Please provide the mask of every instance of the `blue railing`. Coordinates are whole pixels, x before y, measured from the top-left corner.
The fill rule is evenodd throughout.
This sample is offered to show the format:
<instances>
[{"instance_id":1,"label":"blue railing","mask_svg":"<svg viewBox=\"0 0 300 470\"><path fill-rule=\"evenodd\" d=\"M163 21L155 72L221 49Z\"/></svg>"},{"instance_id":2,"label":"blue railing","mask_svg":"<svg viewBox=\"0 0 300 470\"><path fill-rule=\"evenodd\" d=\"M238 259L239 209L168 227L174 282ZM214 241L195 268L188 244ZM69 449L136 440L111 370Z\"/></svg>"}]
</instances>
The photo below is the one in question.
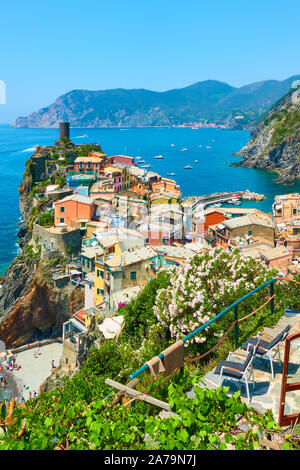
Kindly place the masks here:
<instances>
[{"instance_id":1,"label":"blue railing","mask_svg":"<svg viewBox=\"0 0 300 470\"><path fill-rule=\"evenodd\" d=\"M238 321L238 305L245 300L269 285L270 287L270 297L273 297L274 293L274 284L277 278L273 278L266 282L239 299L217 315L182 339L183 343L191 339L203 330L222 317L234 308L235 332L235 344L237 347L239 336ZM148 364L144 364L144 365L131 374L129 378L133 379L137 377L149 368ZM274 313L274 298L271 298L270 303L271 314ZM158 354L159 359L164 359L164 355L162 353Z\"/></svg>"}]
</instances>

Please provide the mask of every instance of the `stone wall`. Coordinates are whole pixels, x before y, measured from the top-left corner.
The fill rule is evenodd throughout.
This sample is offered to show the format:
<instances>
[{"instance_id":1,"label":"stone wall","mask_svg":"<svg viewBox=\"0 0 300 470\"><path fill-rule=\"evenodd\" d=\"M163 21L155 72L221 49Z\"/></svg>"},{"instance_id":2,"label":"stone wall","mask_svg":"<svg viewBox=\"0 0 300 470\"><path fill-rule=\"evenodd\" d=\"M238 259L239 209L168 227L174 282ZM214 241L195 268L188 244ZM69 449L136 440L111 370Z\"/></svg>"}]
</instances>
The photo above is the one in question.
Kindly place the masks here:
<instances>
[{"instance_id":1,"label":"stone wall","mask_svg":"<svg viewBox=\"0 0 300 470\"><path fill-rule=\"evenodd\" d=\"M63 341L63 349L61 367L66 370L72 370L76 368L77 364L77 356L76 349L73 344L68 341Z\"/></svg>"},{"instance_id":2,"label":"stone wall","mask_svg":"<svg viewBox=\"0 0 300 470\"><path fill-rule=\"evenodd\" d=\"M33 155L31 158L33 162L34 166L33 165L34 177L35 181L41 181L48 178L46 161L49 160L49 155L42 155L36 154L38 155Z\"/></svg>"},{"instance_id":3,"label":"stone wall","mask_svg":"<svg viewBox=\"0 0 300 470\"><path fill-rule=\"evenodd\" d=\"M40 244L42 247L42 258L45 257L44 254L45 251L58 251L66 255L70 249L72 253L79 253L81 246L81 233L79 229L58 233L54 233L51 229L43 227L35 223L33 227L32 239L32 243L36 246Z\"/></svg>"},{"instance_id":4,"label":"stone wall","mask_svg":"<svg viewBox=\"0 0 300 470\"><path fill-rule=\"evenodd\" d=\"M252 224L250 225L236 228L231 231L231 237L244 237L250 231L252 231L252 236L255 237L261 237L272 242L274 242L274 229L270 227L271 228L261 225Z\"/></svg>"}]
</instances>

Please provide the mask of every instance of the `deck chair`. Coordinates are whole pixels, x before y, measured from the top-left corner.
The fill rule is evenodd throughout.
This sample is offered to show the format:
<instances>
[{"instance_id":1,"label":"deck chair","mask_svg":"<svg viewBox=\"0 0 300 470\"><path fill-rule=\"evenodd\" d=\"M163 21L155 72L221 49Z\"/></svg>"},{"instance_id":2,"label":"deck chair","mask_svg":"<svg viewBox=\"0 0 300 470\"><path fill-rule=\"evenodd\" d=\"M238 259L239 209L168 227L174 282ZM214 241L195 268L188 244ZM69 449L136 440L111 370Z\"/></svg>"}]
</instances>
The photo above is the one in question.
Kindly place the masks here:
<instances>
[{"instance_id":1,"label":"deck chair","mask_svg":"<svg viewBox=\"0 0 300 470\"><path fill-rule=\"evenodd\" d=\"M277 357L280 362L281 362L279 346L280 342L284 341L288 335L292 325L289 325L283 329L276 337L272 337L272 336L266 333L262 333L262 336L270 337L270 341L266 341L261 339L257 351L257 356L265 359L269 359L271 368L272 377L274 380L274 373L273 360ZM246 350L247 352L251 351L256 341L256 337L251 337L242 345L242 349Z\"/></svg>"},{"instance_id":2,"label":"deck chair","mask_svg":"<svg viewBox=\"0 0 300 470\"><path fill-rule=\"evenodd\" d=\"M221 387L223 379L227 378L238 381L245 384L247 393L248 401L249 404L251 401L249 390L249 386L248 382L250 381L253 383L253 387L255 387L254 377L254 373L252 365L252 362L258 348L260 339L258 334L258 338L254 338L256 342L249 352L245 354L233 352L229 352L227 359L219 362L215 370L215 374L220 374L219 384ZM229 361L232 356L244 357L244 362Z\"/></svg>"}]
</instances>

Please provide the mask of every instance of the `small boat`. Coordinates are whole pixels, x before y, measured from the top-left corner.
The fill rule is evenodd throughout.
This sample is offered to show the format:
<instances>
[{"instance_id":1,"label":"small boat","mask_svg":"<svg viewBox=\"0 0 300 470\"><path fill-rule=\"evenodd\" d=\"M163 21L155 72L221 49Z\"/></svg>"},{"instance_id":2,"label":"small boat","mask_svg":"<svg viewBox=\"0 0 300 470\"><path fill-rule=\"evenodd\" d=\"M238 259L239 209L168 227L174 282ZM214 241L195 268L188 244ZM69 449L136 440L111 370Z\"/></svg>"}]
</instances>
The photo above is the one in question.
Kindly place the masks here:
<instances>
[{"instance_id":1,"label":"small boat","mask_svg":"<svg viewBox=\"0 0 300 470\"><path fill-rule=\"evenodd\" d=\"M189 150L188 148L184 148L180 150L183 152L185 152Z\"/></svg>"},{"instance_id":2,"label":"small boat","mask_svg":"<svg viewBox=\"0 0 300 470\"><path fill-rule=\"evenodd\" d=\"M189 165L187 165L183 168L186 169L192 169L193 167Z\"/></svg>"},{"instance_id":3,"label":"small boat","mask_svg":"<svg viewBox=\"0 0 300 470\"><path fill-rule=\"evenodd\" d=\"M138 156L134 158L136 158L136 160L141 160L143 158L139 156Z\"/></svg>"},{"instance_id":4,"label":"small boat","mask_svg":"<svg viewBox=\"0 0 300 470\"><path fill-rule=\"evenodd\" d=\"M207 149L213 148L210 146L206 146Z\"/></svg>"},{"instance_id":5,"label":"small boat","mask_svg":"<svg viewBox=\"0 0 300 470\"><path fill-rule=\"evenodd\" d=\"M174 144L170 144L171 147L174 147L176 145Z\"/></svg>"},{"instance_id":6,"label":"small boat","mask_svg":"<svg viewBox=\"0 0 300 470\"><path fill-rule=\"evenodd\" d=\"M151 164L144 164L146 165L141 165L141 168L151 168Z\"/></svg>"},{"instance_id":7,"label":"small boat","mask_svg":"<svg viewBox=\"0 0 300 470\"><path fill-rule=\"evenodd\" d=\"M161 155L156 155L158 156L154 156L154 159L161 159L165 158Z\"/></svg>"},{"instance_id":8,"label":"small boat","mask_svg":"<svg viewBox=\"0 0 300 470\"><path fill-rule=\"evenodd\" d=\"M195 160L195 163L198 163L198 160Z\"/></svg>"},{"instance_id":9,"label":"small boat","mask_svg":"<svg viewBox=\"0 0 300 470\"><path fill-rule=\"evenodd\" d=\"M140 160L136 163L140 163L138 164L142 163L146 163L146 161L144 160Z\"/></svg>"},{"instance_id":10,"label":"small boat","mask_svg":"<svg viewBox=\"0 0 300 470\"><path fill-rule=\"evenodd\" d=\"M176 176L176 173L172 172L168 173L167 172L167 176Z\"/></svg>"}]
</instances>

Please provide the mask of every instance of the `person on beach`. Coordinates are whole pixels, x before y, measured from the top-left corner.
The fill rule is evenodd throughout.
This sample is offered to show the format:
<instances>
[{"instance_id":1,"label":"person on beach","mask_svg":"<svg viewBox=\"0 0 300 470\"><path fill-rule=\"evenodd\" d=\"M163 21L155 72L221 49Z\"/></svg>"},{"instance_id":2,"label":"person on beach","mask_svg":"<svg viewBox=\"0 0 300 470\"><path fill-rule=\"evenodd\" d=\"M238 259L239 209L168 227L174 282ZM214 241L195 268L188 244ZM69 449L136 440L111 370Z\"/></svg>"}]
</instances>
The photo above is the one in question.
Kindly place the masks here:
<instances>
[{"instance_id":1,"label":"person on beach","mask_svg":"<svg viewBox=\"0 0 300 470\"><path fill-rule=\"evenodd\" d=\"M55 367L55 362L53 359L51 362L52 369L55 369L56 365Z\"/></svg>"}]
</instances>

